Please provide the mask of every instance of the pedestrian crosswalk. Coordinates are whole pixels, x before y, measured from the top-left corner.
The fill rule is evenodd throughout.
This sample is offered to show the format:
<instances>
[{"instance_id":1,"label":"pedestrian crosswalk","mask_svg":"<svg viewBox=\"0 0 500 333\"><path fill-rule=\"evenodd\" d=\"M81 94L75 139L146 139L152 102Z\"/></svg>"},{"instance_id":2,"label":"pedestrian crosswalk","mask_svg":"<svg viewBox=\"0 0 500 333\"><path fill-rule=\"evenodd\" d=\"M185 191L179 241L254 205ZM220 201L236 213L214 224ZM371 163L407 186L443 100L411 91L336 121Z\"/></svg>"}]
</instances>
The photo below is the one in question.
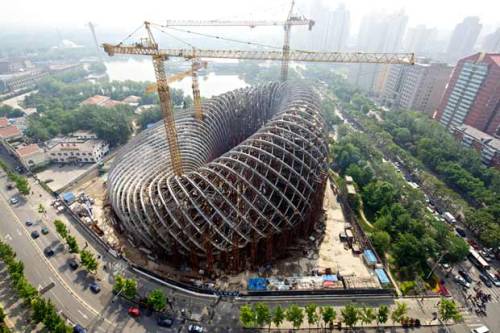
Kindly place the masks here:
<instances>
[{"instance_id":1,"label":"pedestrian crosswalk","mask_svg":"<svg viewBox=\"0 0 500 333\"><path fill-rule=\"evenodd\" d=\"M480 318L474 313L465 308L463 308L460 312L462 316L464 322L468 327L472 328L477 327L483 325L483 324Z\"/></svg>"}]
</instances>

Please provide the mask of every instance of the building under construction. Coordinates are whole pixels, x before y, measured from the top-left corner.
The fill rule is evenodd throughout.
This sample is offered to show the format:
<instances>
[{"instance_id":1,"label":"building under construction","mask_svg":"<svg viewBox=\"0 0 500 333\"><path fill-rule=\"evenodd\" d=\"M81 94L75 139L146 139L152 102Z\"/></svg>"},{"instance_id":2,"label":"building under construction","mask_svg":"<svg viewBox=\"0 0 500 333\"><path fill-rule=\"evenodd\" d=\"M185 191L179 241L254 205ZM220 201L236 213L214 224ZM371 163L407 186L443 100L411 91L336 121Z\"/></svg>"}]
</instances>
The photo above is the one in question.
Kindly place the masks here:
<instances>
[{"instance_id":1,"label":"building under construction","mask_svg":"<svg viewBox=\"0 0 500 333\"><path fill-rule=\"evenodd\" d=\"M306 237L312 229L320 213L326 179L327 149L324 124L319 108L319 99L311 89L299 84L277 82L233 91L213 98L203 104L203 120L196 119L192 110L176 113L175 123L182 162L183 174L177 177L173 171L163 120L134 138L116 157L108 179L108 191L112 205L121 222L122 227L133 239L171 262L189 261L194 268L203 268L210 272L218 265L220 269L238 271L274 259L298 237Z\"/></svg>"}]
</instances>

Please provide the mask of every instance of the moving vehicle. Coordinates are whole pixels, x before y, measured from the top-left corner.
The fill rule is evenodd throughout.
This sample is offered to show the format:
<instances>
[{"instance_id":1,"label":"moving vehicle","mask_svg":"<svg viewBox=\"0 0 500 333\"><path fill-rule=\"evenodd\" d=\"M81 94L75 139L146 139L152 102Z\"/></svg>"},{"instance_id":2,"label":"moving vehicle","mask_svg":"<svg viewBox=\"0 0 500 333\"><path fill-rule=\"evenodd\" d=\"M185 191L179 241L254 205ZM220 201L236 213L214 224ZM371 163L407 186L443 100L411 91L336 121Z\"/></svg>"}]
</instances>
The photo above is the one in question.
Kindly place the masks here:
<instances>
[{"instance_id":1,"label":"moving vehicle","mask_svg":"<svg viewBox=\"0 0 500 333\"><path fill-rule=\"evenodd\" d=\"M93 283L90 283L89 288L94 294L96 294L100 292L101 291L101 287L95 282L91 282Z\"/></svg>"},{"instance_id":2,"label":"moving vehicle","mask_svg":"<svg viewBox=\"0 0 500 333\"><path fill-rule=\"evenodd\" d=\"M158 326L163 327L170 327L173 325L174 321L174 319L164 315L162 315L157 318L157 322Z\"/></svg>"},{"instance_id":3,"label":"moving vehicle","mask_svg":"<svg viewBox=\"0 0 500 333\"><path fill-rule=\"evenodd\" d=\"M491 269L490 268L490 266L488 262L475 250L471 247L469 250L468 259L476 266L482 271Z\"/></svg>"},{"instance_id":4,"label":"moving vehicle","mask_svg":"<svg viewBox=\"0 0 500 333\"><path fill-rule=\"evenodd\" d=\"M49 246L44 249L44 253L47 257L51 257L54 256L55 253L53 249L51 249L53 248Z\"/></svg>"},{"instance_id":5,"label":"moving vehicle","mask_svg":"<svg viewBox=\"0 0 500 333\"><path fill-rule=\"evenodd\" d=\"M461 270L458 270L458 274L462 277L465 279L464 280L468 282L468 283L472 283L473 281L469 274L468 275L465 271Z\"/></svg>"},{"instance_id":6,"label":"moving vehicle","mask_svg":"<svg viewBox=\"0 0 500 333\"><path fill-rule=\"evenodd\" d=\"M13 196L14 197L11 197L9 201L11 203L9 204L16 205L19 201L19 199L17 197Z\"/></svg>"},{"instance_id":7,"label":"moving vehicle","mask_svg":"<svg viewBox=\"0 0 500 333\"><path fill-rule=\"evenodd\" d=\"M200 326L195 324L192 324L188 326L188 332L191 333L201 333L205 332L203 327Z\"/></svg>"},{"instance_id":8,"label":"moving vehicle","mask_svg":"<svg viewBox=\"0 0 500 333\"><path fill-rule=\"evenodd\" d=\"M462 238L466 238L466 233L464 229L457 227L455 229L458 235L462 237Z\"/></svg>"},{"instance_id":9,"label":"moving vehicle","mask_svg":"<svg viewBox=\"0 0 500 333\"><path fill-rule=\"evenodd\" d=\"M40 233L39 232L35 230L36 231L32 231L31 233L31 237L34 239L37 239L40 235Z\"/></svg>"},{"instance_id":10,"label":"moving vehicle","mask_svg":"<svg viewBox=\"0 0 500 333\"><path fill-rule=\"evenodd\" d=\"M29 227L33 225L33 222L29 220L26 220L25 223L26 226Z\"/></svg>"},{"instance_id":11,"label":"moving vehicle","mask_svg":"<svg viewBox=\"0 0 500 333\"><path fill-rule=\"evenodd\" d=\"M470 283L465 280L464 278L459 275L458 275L454 276L455 283L456 282L466 288L470 288Z\"/></svg>"},{"instance_id":12,"label":"moving vehicle","mask_svg":"<svg viewBox=\"0 0 500 333\"><path fill-rule=\"evenodd\" d=\"M487 287L491 288L493 285L489 278L486 275L482 273L481 272L479 276L481 280Z\"/></svg>"},{"instance_id":13,"label":"moving vehicle","mask_svg":"<svg viewBox=\"0 0 500 333\"><path fill-rule=\"evenodd\" d=\"M446 211L443 215L444 219L450 224L456 224L456 219L451 213L447 212Z\"/></svg>"},{"instance_id":14,"label":"moving vehicle","mask_svg":"<svg viewBox=\"0 0 500 333\"><path fill-rule=\"evenodd\" d=\"M480 250L480 246L479 245L476 241L472 239L468 239L467 242L476 250Z\"/></svg>"},{"instance_id":15,"label":"moving vehicle","mask_svg":"<svg viewBox=\"0 0 500 333\"><path fill-rule=\"evenodd\" d=\"M136 307L133 306L128 308L128 314L133 317L139 317L140 315L140 309L137 307Z\"/></svg>"},{"instance_id":16,"label":"moving vehicle","mask_svg":"<svg viewBox=\"0 0 500 333\"><path fill-rule=\"evenodd\" d=\"M48 226L47 228L46 226L41 229L42 234L47 235L49 232Z\"/></svg>"},{"instance_id":17,"label":"moving vehicle","mask_svg":"<svg viewBox=\"0 0 500 333\"><path fill-rule=\"evenodd\" d=\"M496 287L500 287L500 281L496 276L496 275L489 271L484 271L484 273Z\"/></svg>"},{"instance_id":18,"label":"moving vehicle","mask_svg":"<svg viewBox=\"0 0 500 333\"><path fill-rule=\"evenodd\" d=\"M73 329L73 333L87 333L87 331L84 327L79 324L75 325Z\"/></svg>"},{"instance_id":19,"label":"moving vehicle","mask_svg":"<svg viewBox=\"0 0 500 333\"><path fill-rule=\"evenodd\" d=\"M483 325L483 326L478 327L471 330L471 333L489 333L490 331L488 327Z\"/></svg>"}]
</instances>

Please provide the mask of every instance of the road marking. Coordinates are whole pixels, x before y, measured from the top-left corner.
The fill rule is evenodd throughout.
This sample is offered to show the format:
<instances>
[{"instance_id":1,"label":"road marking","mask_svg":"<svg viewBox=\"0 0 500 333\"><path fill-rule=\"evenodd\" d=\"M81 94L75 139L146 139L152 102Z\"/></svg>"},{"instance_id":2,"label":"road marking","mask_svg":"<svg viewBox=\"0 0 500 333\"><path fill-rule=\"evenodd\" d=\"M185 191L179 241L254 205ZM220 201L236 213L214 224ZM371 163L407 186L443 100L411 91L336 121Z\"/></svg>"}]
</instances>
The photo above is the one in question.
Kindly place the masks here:
<instances>
[{"instance_id":1,"label":"road marking","mask_svg":"<svg viewBox=\"0 0 500 333\"><path fill-rule=\"evenodd\" d=\"M22 232L18 229L16 229L19 236L22 236Z\"/></svg>"},{"instance_id":2,"label":"road marking","mask_svg":"<svg viewBox=\"0 0 500 333\"><path fill-rule=\"evenodd\" d=\"M31 236L29 232L10 205L9 206L4 198L4 203L15 219L19 224L26 235L28 239L33 245L35 249L38 253L42 260L46 262L48 268L55 276L61 283L61 286L79 303L88 310L96 315L100 313L88 304L75 292L71 288L63 278L58 274L56 269L53 266L51 262L47 259L38 245ZM105 322L113 326L115 325L113 322L105 318L103 318ZM77 311L80 312L80 310Z\"/></svg>"},{"instance_id":3,"label":"road marking","mask_svg":"<svg viewBox=\"0 0 500 333\"><path fill-rule=\"evenodd\" d=\"M13 239L11 235L9 234L5 234L5 238L7 241L11 241Z\"/></svg>"},{"instance_id":4,"label":"road marking","mask_svg":"<svg viewBox=\"0 0 500 333\"><path fill-rule=\"evenodd\" d=\"M79 312L81 316L82 315L83 318L88 319L88 316L83 313L82 311L78 310L77 309L78 314Z\"/></svg>"}]
</instances>

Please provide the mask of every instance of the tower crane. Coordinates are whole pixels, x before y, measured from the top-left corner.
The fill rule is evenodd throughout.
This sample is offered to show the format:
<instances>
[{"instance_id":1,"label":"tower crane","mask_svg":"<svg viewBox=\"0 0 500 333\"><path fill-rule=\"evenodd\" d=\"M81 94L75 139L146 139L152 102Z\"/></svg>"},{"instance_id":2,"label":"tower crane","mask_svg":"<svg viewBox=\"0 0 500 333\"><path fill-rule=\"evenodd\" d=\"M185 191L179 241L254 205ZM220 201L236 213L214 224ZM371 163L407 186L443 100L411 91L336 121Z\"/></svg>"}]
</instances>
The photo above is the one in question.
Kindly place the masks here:
<instances>
[{"instance_id":1,"label":"tower crane","mask_svg":"<svg viewBox=\"0 0 500 333\"><path fill-rule=\"evenodd\" d=\"M245 20L237 20L233 21L225 20L167 20L165 27L180 26L249 26L250 28L254 28L258 26L282 26L284 29L284 39L282 51L283 56L281 60L281 75L280 77L282 82L286 81L288 77L288 68L290 48L290 43L291 27L298 25L307 25L310 31L315 23L313 20L298 16L293 16L293 10L295 2L296 1L292 0L290 9L287 17L285 21Z\"/></svg>"},{"instance_id":2,"label":"tower crane","mask_svg":"<svg viewBox=\"0 0 500 333\"><path fill-rule=\"evenodd\" d=\"M161 109L164 116L164 123L172 167L175 176L180 176L183 172L180 149L179 149L175 123L170 101L170 92L165 71L165 60L171 57L179 57L187 59L208 58L242 59L251 60L272 60L279 61L284 58L284 52L276 51L268 51L221 49L172 49L160 49L153 36L149 22L145 22L144 26L147 32L147 37L141 39L138 43L127 44L120 43L115 45L107 43L103 44L104 51L110 56L117 54L143 55L152 57ZM287 50L286 60L312 62L343 63L373 63L396 64L415 64L415 55L411 53L369 53L315 52L291 50Z\"/></svg>"}]
</instances>

